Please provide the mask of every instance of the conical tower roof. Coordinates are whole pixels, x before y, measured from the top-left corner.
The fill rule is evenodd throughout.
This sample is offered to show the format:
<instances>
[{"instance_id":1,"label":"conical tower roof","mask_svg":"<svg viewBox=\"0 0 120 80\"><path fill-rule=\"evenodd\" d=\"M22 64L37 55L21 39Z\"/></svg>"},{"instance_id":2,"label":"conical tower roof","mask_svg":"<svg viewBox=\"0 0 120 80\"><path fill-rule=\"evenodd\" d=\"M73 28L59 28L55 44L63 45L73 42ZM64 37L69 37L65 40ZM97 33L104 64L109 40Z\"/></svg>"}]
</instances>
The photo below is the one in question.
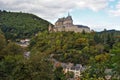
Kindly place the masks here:
<instances>
[{"instance_id":1,"label":"conical tower roof","mask_svg":"<svg viewBox=\"0 0 120 80\"><path fill-rule=\"evenodd\" d=\"M72 18L68 12L68 17L67 15L66 20L72 20Z\"/></svg>"}]
</instances>

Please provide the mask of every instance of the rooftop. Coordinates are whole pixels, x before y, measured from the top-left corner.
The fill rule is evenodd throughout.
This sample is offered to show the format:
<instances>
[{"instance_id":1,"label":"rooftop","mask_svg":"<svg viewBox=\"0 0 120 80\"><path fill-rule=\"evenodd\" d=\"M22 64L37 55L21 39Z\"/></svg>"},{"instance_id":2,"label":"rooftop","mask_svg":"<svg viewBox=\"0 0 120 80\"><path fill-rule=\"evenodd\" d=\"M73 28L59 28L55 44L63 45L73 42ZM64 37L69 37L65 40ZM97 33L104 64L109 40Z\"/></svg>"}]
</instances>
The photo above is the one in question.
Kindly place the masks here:
<instances>
[{"instance_id":1,"label":"rooftop","mask_svg":"<svg viewBox=\"0 0 120 80\"><path fill-rule=\"evenodd\" d=\"M79 27L77 28L90 28L88 26L80 25L74 25Z\"/></svg>"}]
</instances>

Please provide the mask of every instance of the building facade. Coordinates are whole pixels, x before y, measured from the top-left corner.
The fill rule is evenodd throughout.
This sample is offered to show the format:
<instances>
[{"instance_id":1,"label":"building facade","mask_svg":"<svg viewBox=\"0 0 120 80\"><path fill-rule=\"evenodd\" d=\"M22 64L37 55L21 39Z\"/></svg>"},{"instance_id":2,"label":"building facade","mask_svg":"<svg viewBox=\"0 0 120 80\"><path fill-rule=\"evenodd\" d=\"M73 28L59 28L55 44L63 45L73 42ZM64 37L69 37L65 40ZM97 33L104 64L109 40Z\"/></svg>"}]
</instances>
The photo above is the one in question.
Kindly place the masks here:
<instances>
[{"instance_id":1,"label":"building facade","mask_svg":"<svg viewBox=\"0 0 120 80\"><path fill-rule=\"evenodd\" d=\"M80 32L80 33L84 31L88 33L90 33L90 28L87 26L79 25L75 25L74 26L72 17L68 14L68 16L66 17L60 18L56 21L54 26L50 25L49 24L49 29L48 30L52 32L63 31L69 31Z\"/></svg>"}]
</instances>

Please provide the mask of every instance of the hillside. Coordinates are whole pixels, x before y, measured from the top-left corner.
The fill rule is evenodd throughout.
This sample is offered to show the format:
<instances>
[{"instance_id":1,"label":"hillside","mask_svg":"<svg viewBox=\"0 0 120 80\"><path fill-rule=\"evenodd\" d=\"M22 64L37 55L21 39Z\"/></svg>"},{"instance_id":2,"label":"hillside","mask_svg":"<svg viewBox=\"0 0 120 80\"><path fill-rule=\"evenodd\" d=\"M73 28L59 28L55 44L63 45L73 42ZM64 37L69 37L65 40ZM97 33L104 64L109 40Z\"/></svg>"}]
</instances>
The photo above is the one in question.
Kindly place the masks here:
<instances>
[{"instance_id":1,"label":"hillside","mask_svg":"<svg viewBox=\"0 0 120 80\"><path fill-rule=\"evenodd\" d=\"M105 30L97 33L104 34L104 33L111 34L120 35L120 31L118 30Z\"/></svg>"},{"instance_id":2,"label":"hillside","mask_svg":"<svg viewBox=\"0 0 120 80\"><path fill-rule=\"evenodd\" d=\"M28 38L34 35L39 32L47 30L47 28L49 24L49 22L32 14L26 13L12 12L0 11L0 26L1 30L5 33L5 37L8 39L13 39L13 40L21 38Z\"/></svg>"}]
</instances>

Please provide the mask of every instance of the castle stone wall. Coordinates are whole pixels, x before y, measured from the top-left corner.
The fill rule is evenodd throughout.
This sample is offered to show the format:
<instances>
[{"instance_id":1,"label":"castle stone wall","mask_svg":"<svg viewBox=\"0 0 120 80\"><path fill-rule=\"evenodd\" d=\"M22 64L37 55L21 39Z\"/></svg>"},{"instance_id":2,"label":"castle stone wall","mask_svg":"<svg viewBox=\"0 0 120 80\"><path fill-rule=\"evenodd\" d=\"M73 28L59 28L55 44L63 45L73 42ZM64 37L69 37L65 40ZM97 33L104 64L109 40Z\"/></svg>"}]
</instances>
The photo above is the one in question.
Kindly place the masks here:
<instances>
[{"instance_id":1,"label":"castle stone wall","mask_svg":"<svg viewBox=\"0 0 120 80\"><path fill-rule=\"evenodd\" d=\"M62 31L69 31L80 32L80 33L84 31L88 33L90 33L90 28L86 26L79 25L75 25L74 26L73 21L71 16L69 16L65 18L59 18L55 24L55 26L54 27L50 27L49 30L50 31L55 31L53 32Z\"/></svg>"}]
</instances>

